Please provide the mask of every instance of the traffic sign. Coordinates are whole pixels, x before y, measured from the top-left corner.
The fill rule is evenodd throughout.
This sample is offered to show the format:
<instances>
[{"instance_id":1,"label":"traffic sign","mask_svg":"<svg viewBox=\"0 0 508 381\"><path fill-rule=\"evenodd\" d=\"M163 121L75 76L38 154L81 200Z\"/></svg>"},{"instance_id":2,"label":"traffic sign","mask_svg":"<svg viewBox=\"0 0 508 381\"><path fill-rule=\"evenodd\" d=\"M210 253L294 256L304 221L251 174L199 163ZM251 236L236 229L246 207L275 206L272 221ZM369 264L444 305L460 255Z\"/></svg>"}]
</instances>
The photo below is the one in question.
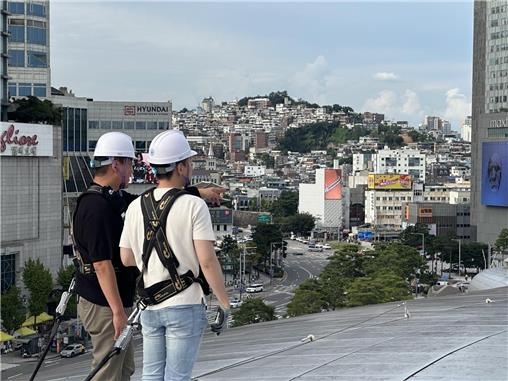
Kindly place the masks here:
<instances>
[{"instance_id":1,"label":"traffic sign","mask_svg":"<svg viewBox=\"0 0 508 381\"><path fill-rule=\"evenodd\" d=\"M258 222L264 223L268 223L271 222L271 216L268 214L259 214L257 217Z\"/></svg>"}]
</instances>

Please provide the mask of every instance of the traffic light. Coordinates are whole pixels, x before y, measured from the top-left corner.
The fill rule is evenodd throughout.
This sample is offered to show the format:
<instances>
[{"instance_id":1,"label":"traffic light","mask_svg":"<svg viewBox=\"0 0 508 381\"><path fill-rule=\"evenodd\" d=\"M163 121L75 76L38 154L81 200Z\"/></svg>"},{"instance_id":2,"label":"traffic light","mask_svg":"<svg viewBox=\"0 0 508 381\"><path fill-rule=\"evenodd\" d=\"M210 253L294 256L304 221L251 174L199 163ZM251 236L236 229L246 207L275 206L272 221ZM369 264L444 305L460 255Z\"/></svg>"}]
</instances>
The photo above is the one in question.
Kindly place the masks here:
<instances>
[{"instance_id":1,"label":"traffic light","mask_svg":"<svg viewBox=\"0 0 508 381\"><path fill-rule=\"evenodd\" d=\"M287 256L287 245L288 245L287 241L282 241L282 254L283 258L286 258Z\"/></svg>"}]
</instances>

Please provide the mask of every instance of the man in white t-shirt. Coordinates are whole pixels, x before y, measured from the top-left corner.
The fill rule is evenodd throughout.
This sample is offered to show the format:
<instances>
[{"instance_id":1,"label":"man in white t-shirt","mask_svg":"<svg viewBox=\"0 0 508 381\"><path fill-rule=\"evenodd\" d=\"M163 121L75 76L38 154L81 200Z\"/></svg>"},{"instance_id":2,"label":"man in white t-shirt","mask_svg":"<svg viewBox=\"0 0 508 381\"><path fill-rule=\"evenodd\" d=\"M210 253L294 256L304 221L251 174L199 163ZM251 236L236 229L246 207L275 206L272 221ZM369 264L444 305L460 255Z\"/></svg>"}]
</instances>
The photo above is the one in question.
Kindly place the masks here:
<instances>
[{"instance_id":1,"label":"man in white t-shirt","mask_svg":"<svg viewBox=\"0 0 508 381\"><path fill-rule=\"evenodd\" d=\"M150 305L141 313L141 320L143 339L143 380L189 380L204 330L207 324L205 295L200 284L195 282L182 291L158 304ZM210 214L206 203L200 198L186 194L177 198L167 215L166 232L167 241L179 263L177 271L181 276L190 270L197 278L200 266L205 277L224 311L229 312L229 299L224 286L224 278L214 250L215 237L213 231ZM174 188L182 189L189 185L192 174L192 166L191 157L197 154L190 147L186 139L180 131L170 130L160 134L153 139L149 149L149 161L156 174L159 183L153 194L156 201L160 200L166 192ZM122 262L127 266L136 266L142 271L145 289L157 283L171 279L169 273L153 248L144 271L142 258L145 230L141 205L141 196L131 203L127 211L120 244Z\"/></svg>"}]
</instances>

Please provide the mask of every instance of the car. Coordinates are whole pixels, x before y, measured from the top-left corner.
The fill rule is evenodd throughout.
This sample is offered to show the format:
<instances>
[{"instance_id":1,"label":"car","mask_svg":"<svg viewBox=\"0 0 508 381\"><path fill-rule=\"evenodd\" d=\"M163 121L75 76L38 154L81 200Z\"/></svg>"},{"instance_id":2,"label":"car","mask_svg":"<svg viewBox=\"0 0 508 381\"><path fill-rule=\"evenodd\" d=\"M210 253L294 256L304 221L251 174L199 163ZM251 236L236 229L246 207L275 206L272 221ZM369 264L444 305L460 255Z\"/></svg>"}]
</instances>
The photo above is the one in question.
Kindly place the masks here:
<instances>
[{"instance_id":1,"label":"car","mask_svg":"<svg viewBox=\"0 0 508 381\"><path fill-rule=\"evenodd\" d=\"M81 344L70 344L65 347L60 353L61 357L65 357L69 358L72 357L85 353L85 347Z\"/></svg>"},{"instance_id":2,"label":"car","mask_svg":"<svg viewBox=\"0 0 508 381\"><path fill-rule=\"evenodd\" d=\"M247 285L246 292L248 293L252 293L261 292L265 289L264 288L262 284L252 284L248 286Z\"/></svg>"},{"instance_id":3,"label":"car","mask_svg":"<svg viewBox=\"0 0 508 381\"><path fill-rule=\"evenodd\" d=\"M234 298L230 300L230 304L231 308L236 308L240 307L243 303L242 301L236 298Z\"/></svg>"},{"instance_id":4,"label":"car","mask_svg":"<svg viewBox=\"0 0 508 381\"><path fill-rule=\"evenodd\" d=\"M322 252L323 250L323 248L321 247L319 247L315 245L312 244L308 246L308 251L311 252Z\"/></svg>"},{"instance_id":5,"label":"car","mask_svg":"<svg viewBox=\"0 0 508 381\"><path fill-rule=\"evenodd\" d=\"M328 244L325 244L321 247L326 250L330 250L331 248L332 247Z\"/></svg>"}]
</instances>

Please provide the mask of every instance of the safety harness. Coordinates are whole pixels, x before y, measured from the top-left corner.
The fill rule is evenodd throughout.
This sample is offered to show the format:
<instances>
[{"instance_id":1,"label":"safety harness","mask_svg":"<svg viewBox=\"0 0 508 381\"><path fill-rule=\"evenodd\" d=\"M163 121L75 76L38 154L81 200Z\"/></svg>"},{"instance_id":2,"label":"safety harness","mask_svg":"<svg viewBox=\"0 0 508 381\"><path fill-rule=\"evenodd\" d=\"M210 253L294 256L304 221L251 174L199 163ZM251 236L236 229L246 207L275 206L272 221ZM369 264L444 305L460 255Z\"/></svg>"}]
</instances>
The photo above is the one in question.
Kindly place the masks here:
<instances>
[{"instance_id":1,"label":"safety harness","mask_svg":"<svg viewBox=\"0 0 508 381\"><path fill-rule=\"evenodd\" d=\"M85 275L95 275L95 270L93 264L84 262L81 253L86 251L77 243L74 237L74 228L73 228L75 216L79 206L81 199L87 195L94 194L98 194L109 200L113 191L111 187L103 187L99 185L91 184L88 189L80 194L77 200L72 223L71 235L74 247L75 258L74 262L78 272ZM120 272L120 269L116 266L114 266L115 273Z\"/></svg>"},{"instance_id":2,"label":"safety harness","mask_svg":"<svg viewBox=\"0 0 508 381\"><path fill-rule=\"evenodd\" d=\"M138 279L137 286L137 290L143 304L148 305L156 305L170 298L191 286L194 282L198 282L201 286L206 296L210 293L209 285L203 275L200 267L199 272L199 276L196 278L191 270L182 275L178 274L177 269L179 263L168 242L166 234L166 227L167 217L170 210L177 198L185 194L189 194L187 191L175 188L167 191L159 201L156 201L154 197L154 187L145 192L140 197L140 203L143 216L145 233L144 238L142 260L143 264L141 273ZM143 274L147 271L149 259L153 249L155 249L160 260L169 273L170 279L159 282L147 288L144 285Z\"/></svg>"}]
</instances>

